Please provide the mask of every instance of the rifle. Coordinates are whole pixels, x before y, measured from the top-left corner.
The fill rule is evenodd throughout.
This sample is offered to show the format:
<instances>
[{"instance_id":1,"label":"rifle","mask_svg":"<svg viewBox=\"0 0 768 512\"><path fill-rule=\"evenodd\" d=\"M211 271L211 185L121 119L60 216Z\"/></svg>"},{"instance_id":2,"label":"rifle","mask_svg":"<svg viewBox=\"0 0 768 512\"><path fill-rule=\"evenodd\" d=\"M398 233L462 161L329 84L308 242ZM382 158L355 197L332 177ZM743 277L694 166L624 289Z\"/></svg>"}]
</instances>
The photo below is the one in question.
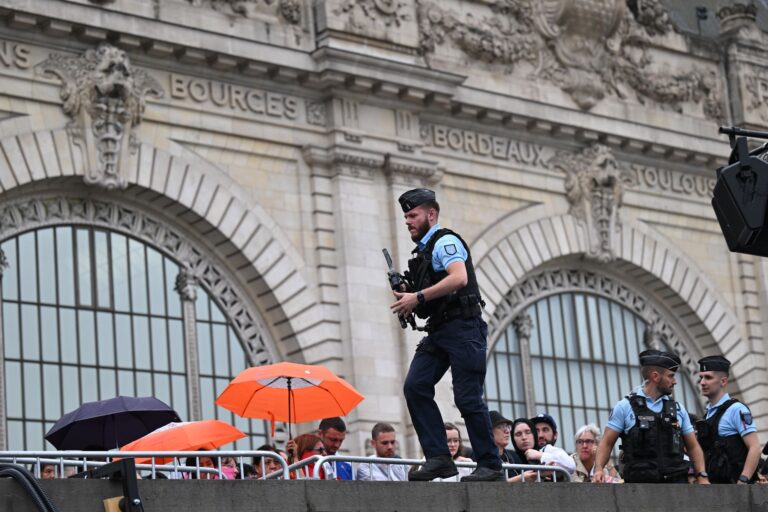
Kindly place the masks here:
<instances>
[{"instance_id":1,"label":"rifle","mask_svg":"<svg viewBox=\"0 0 768 512\"><path fill-rule=\"evenodd\" d=\"M398 273L394 268L393 261L388 251L385 247L382 251L387 264L388 270L387 274L390 286L393 291L404 292L409 292L410 287L405 277ZM416 324L414 313L410 313L407 317L402 315L398 315L401 327L401 328L406 329L410 325L413 330L420 330Z\"/></svg>"}]
</instances>

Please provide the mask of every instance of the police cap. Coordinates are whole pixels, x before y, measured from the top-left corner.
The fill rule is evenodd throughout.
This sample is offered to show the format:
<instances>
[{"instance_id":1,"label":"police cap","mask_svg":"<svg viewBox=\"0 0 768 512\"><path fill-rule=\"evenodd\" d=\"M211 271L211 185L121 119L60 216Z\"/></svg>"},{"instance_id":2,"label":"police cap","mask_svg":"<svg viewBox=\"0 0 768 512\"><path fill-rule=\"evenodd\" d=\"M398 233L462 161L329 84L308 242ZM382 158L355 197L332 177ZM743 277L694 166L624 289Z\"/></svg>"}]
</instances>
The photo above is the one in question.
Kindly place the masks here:
<instances>
[{"instance_id":1,"label":"police cap","mask_svg":"<svg viewBox=\"0 0 768 512\"><path fill-rule=\"evenodd\" d=\"M656 366L668 369L676 373L681 363L681 360L676 354L668 352L656 350L647 350L639 353L640 366Z\"/></svg>"},{"instance_id":2,"label":"police cap","mask_svg":"<svg viewBox=\"0 0 768 512\"><path fill-rule=\"evenodd\" d=\"M710 356L702 358L698 362L701 372L708 371L719 371L728 373L731 362L723 356L715 355L717 356Z\"/></svg>"},{"instance_id":3,"label":"police cap","mask_svg":"<svg viewBox=\"0 0 768 512\"><path fill-rule=\"evenodd\" d=\"M554 419L551 415L545 413L541 413L530 419L531 422L535 425L539 423L547 423L552 429L554 433L557 433L557 425Z\"/></svg>"},{"instance_id":4,"label":"police cap","mask_svg":"<svg viewBox=\"0 0 768 512\"><path fill-rule=\"evenodd\" d=\"M405 213L422 204L429 201L435 201L436 197L435 192L429 189L423 188L418 188L407 191L400 196L398 200L402 208Z\"/></svg>"}]
</instances>

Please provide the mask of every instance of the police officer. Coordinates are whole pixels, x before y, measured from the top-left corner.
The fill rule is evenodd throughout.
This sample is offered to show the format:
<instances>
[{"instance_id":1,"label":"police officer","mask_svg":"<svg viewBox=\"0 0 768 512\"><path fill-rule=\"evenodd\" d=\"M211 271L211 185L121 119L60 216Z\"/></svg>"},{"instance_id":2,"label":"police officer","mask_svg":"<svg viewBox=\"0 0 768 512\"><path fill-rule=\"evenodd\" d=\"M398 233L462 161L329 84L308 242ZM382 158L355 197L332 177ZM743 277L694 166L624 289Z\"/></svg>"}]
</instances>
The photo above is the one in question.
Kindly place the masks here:
<instances>
[{"instance_id":1,"label":"police officer","mask_svg":"<svg viewBox=\"0 0 768 512\"><path fill-rule=\"evenodd\" d=\"M415 256L409 262L409 274L414 291L406 293L394 292L397 300L391 307L393 313L406 316L413 312L421 318L427 319L427 335L419 343L404 384L404 393L413 424L427 460L420 470L410 473L409 479L426 481L454 476L458 472L449 452L443 419L434 400L435 386L451 367L455 402L464 419L478 467L471 475L463 477L461 481L487 481L504 480L499 453L494 442L488 410L482 396L486 370L487 326L481 317L482 303L468 246L456 233L440 227L438 220L440 208L433 191L422 188L405 192L399 199L412 241L416 243Z\"/></svg>"},{"instance_id":2,"label":"police officer","mask_svg":"<svg viewBox=\"0 0 768 512\"><path fill-rule=\"evenodd\" d=\"M722 356L710 356L699 360L700 370L699 383L702 393L708 400L705 418L697 423L697 438L704 452L706 463L706 469L712 483L733 483L746 484L754 481L761 451L755 425L749 407L732 398L725 391L729 378L730 361Z\"/></svg>"},{"instance_id":3,"label":"police officer","mask_svg":"<svg viewBox=\"0 0 768 512\"><path fill-rule=\"evenodd\" d=\"M693 463L698 483L705 484L710 483L705 468L703 453L698 443L687 411L678 403L669 397L676 383L675 374L681 364L678 356L672 353L655 350L647 350L639 354L643 384L626 397L617 403L612 412L597 451L593 482L598 483L605 481L603 471L616 441L621 437L623 454L621 463L621 472L625 482L656 482L687 483L688 465L684 458L683 442Z\"/></svg>"}]
</instances>

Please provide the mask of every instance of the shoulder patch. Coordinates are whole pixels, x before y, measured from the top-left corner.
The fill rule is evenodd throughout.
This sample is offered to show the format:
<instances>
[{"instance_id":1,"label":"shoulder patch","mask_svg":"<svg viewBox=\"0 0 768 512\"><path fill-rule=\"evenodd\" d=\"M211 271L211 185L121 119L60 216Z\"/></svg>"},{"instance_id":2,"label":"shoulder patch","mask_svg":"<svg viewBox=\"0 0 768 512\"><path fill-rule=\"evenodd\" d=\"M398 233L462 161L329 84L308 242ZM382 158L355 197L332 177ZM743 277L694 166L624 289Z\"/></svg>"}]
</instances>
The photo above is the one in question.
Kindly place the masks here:
<instances>
[{"instance_id":1,"label":"shoulder patch","mask_svg":"<svg viewBox=\"0 0 768 512\"><path fill-rule=\"evenodd\" d=\"M457 249L455 244L448 244L444 246L445 250L448 255L454 255L457 253Z\"/></svg>"},{"instance_id":2,"label":"shoulder patch","mask_svg":"<svg viewBox=\"0 0 768 512\"><path fill-rule=\"evenodd\" d=\"M746 427L751 426L753 422L753 418L751 412L745 411L741 411L740 413L742 424Z\"/></svg>"}]
</instances>

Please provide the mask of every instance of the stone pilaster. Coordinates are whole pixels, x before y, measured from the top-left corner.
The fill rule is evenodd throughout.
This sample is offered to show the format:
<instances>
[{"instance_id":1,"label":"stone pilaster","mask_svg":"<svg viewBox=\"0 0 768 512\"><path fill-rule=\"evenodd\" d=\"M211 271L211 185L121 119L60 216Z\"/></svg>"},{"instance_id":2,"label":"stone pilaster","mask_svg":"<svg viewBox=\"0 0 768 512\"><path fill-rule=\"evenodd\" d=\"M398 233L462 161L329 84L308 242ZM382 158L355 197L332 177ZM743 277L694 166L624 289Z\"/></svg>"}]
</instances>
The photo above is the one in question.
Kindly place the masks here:
<instances>
[{"instance_id":1,"label":"stone pilaster","mask_svg":"<svg viewBox=\"0 0 768 512\"><path fill-rule=\"evenodd\" d=\"M200 391L199 360L198 341L196 327L196 315L195 304L197 297L197 289L199 285L199 279L189 266L182 266L176 278L175 289L181 298L184 330L187 392L188 400L189 420L194 421L202 419L202 411Z\"/></svg>"},{"instance_id":2,"label":"stone pilaster","mask_svg":"<svg viewBox=\"0 0 768 512\"><path fill-rule=\"evenodd\" d=\"M533 326L533 322L531 317L526 311L515 317L512 323L514 329L520 346L523 375L523 381L525 390L526 414L527 417L533 417L535 413L535 398L533 386L533 381L531 361L530 342Z\"/></svg>"},{"instance_id":3,"label":"stone pilaster","mask_svg":"<svg viewBox=\"0 0 768 512\"><path fill-rule=\"evenodd\" d=\"M7 450L6 415L5 384L4 337L3 308L0 307L0 372L4 376L0 378L0 450ZM0 291L2 288L2 281L4 272L9 266L6 255L2 249L0 249ZM0 306L2 305L2 293L0 293Z\"/></svg>"}]
</instances>

